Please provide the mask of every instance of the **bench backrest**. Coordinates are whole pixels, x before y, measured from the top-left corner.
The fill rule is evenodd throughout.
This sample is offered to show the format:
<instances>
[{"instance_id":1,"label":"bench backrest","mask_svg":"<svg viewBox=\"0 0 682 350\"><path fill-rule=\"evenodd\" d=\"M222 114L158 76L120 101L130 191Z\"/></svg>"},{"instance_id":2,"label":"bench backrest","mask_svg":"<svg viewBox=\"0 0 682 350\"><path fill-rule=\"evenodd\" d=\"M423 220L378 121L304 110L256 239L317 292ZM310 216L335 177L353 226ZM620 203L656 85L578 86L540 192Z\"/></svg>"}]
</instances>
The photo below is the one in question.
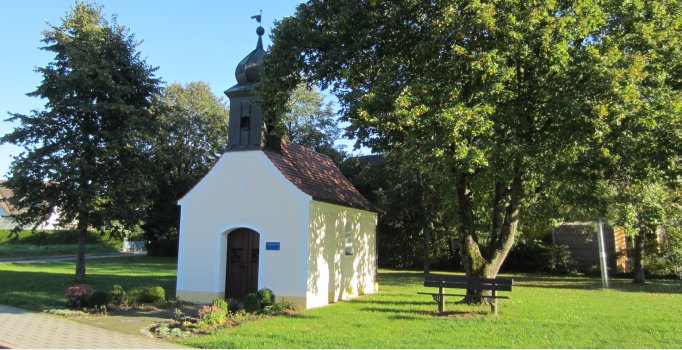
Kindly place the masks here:
<instances>
[{"instance_id":1,"label":"bench backrest","mask_svg":"<svg viewBox=\"0 0 682 350\"><path fill-rule=\"evenodd\" d=\"M465 289L482 290L508 291L512 290L513 278L477 278L462 276L445 275L435 274L426 274L425 277L424 286L429 287L439 287Z\"/></svg>"}]
</instances>

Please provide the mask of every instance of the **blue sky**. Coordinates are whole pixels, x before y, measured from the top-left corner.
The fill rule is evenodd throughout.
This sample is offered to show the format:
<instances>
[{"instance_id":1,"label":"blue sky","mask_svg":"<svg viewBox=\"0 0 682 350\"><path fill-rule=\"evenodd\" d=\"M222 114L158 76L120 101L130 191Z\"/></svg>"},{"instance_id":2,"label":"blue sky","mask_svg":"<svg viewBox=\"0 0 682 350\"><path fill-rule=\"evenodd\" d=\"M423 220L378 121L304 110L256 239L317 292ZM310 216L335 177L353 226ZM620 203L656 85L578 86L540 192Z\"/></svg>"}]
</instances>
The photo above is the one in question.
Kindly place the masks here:
<instances>
[{"instance_id":1,"label":"blue sky","mask_svg":"<svg viewBox=\"0 0 682 350\"><path fill-rule=\"evenodd\" d=\"M223 96L223 91L235 84L234 70L239 61L255 47L257 39L255 32L257 24L251 17L263 9L263 25L266 30L264 43L267 47L271 43L268 37L274 21L292 15L301 0L237 1L229 0L191 1L144 0L101 0L96 3L104 6L105 18L117 14L119 23L127 26L137 39L144 41L137 49L150 65L159 67L157 74L167 83L175 82L184 83L199 80L207 82L216 95ZM4 135L13 129L14 125L3 120L8 118L7 112L27 114L33 109L43 109L44 101L25 96L40 84L41 76L33 69L47 65L54 57L51 53L40 50L42 36L40 32L48 27L47 23L58 25L76 0L9 0L0 2L0 46L3 52L0 59L0 134ZM13 155L17 154L22 150L12 145L1 145L0 150L0 178L5 178Z\"/></svg>"}]
</instances>

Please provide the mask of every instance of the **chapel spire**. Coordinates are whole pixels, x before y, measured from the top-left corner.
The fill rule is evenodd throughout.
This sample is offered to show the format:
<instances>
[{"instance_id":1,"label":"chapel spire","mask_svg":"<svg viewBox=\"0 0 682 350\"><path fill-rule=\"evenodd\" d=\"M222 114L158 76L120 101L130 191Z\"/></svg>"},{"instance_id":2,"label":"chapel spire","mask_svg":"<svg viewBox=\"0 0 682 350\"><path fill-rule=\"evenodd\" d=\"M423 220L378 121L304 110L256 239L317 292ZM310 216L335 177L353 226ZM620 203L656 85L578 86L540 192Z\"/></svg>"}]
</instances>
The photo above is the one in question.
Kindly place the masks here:
<instances>
[{"instance_id":1,"label":"chapel spire","mask_svg":"<svg viewBox=\"0 0 682 350\"><path fill-rule=\"evenodd\" d=\"M228 139L228 150L262 148L265 144L263 117L261 109L255 105L257 98L254 89L261 80L262 64L265 54L262 42L262 36L265 30L261 25L261 14L251 17L258 21L259 25L256 30L258 37L256 48L240 61L236 68L235 73L237 84L224 91L230 101L230 109Z\"/></svg>"}]
</instances>

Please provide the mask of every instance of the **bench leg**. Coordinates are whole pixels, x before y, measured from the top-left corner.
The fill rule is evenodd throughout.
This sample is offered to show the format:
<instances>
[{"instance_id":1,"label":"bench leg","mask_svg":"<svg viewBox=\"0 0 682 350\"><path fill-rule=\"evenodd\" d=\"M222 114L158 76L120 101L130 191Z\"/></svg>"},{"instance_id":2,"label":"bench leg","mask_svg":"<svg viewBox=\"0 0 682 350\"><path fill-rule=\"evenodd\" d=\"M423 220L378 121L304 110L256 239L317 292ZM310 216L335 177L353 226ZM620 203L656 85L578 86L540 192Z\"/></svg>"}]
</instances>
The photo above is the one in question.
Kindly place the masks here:
<instances>
[{"instance_id":1,"label":"bench leg","mask_svg":"<svg viewBox=\"0 0 682 350\"><path fill-rule=\"evenodd\" d=\"M438 304L438 311L439 313L443 313L444 311L444 301L443 288L441 287L439 287Z\"/></svg>"},{"instance_id":2,"label":"bench leg","mask_svg":"<svg viewBox=\"0 0 682 350\"><path fill-rule=\"evenodd\" d=\"M498 314L497 309L497 298L495 298L496 294L496 292L494 289L492 292L492 298L490 298L488 299L491 306L491 312L495 314L496 315Z\"/></svg>"}]
</instances>

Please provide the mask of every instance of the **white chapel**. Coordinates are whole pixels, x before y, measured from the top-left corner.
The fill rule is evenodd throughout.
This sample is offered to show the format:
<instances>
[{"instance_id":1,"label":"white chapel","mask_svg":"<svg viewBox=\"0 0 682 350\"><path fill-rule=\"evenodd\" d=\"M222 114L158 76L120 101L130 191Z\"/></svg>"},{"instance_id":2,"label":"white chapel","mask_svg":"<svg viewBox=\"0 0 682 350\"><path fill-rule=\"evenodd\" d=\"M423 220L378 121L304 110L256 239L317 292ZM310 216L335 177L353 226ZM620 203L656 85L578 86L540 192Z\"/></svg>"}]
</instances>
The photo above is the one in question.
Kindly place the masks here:
<instances>
[{"instance_id":1,"label":"white chapel","mask_svg":"<svg viewBox=\"0 0 682 350\"><path fill-rule=\"evenodd\" d=\"M256 104L255 86L259 83L265 54L262 43L263 27L257 27L258 40L256 48L239 63L236 69L237 84L225 91L230 101L228 144L225 152L207 175L179 201L181 212L177 282L177 297L194 302L208 303L217 298L242 298L248 294L262 288L271 288L278 297L287 299L300 309L315 307L377 291L376 213L372 204L361 195L328 157L287 141L264 134L262 112Z\"/></svg>"}]
</instances>

